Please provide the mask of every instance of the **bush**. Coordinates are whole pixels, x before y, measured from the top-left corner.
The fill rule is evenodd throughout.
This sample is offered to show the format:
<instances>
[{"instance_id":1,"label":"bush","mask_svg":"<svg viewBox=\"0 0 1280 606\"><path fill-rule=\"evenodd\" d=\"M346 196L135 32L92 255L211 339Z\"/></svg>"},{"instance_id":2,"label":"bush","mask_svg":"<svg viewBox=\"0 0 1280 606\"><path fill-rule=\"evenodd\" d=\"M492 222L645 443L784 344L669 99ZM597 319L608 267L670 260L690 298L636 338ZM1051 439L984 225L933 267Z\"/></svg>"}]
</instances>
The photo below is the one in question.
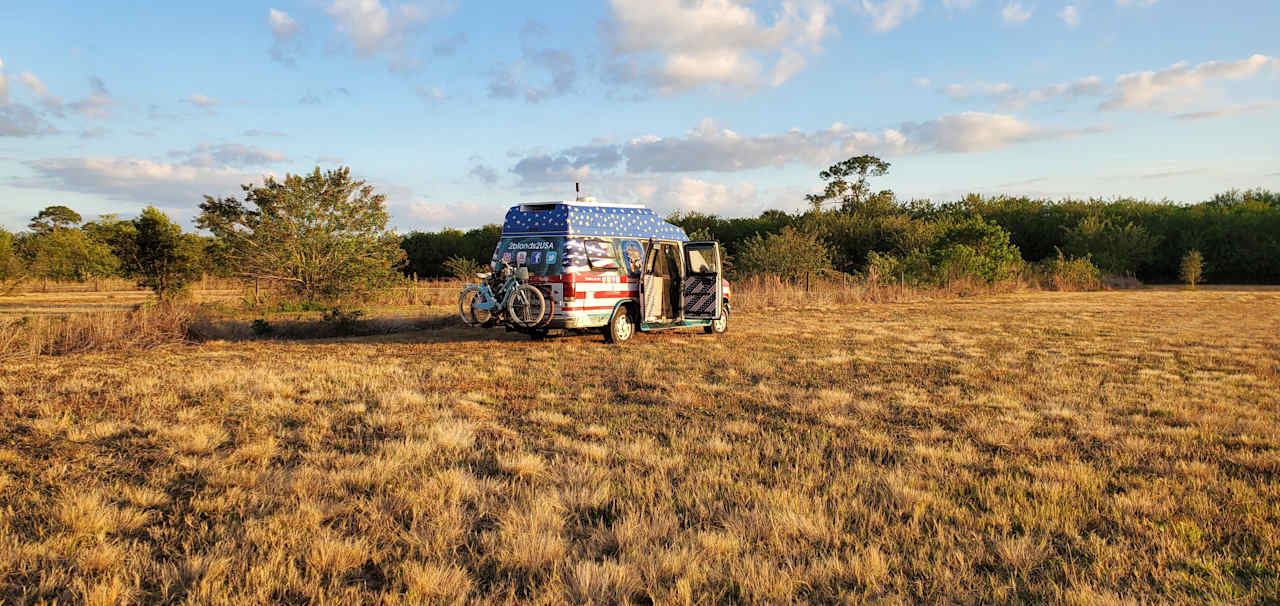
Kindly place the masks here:
<instances>
[{"instance_id":1,"label":"bush","mask_svg":"<svg viewBox=\"0 0 1280 606\"><path fill-rule=\"evenodd\" d=\"M933 224L931 230L939 235L926 246L900 255L884 254L873 251L868 254L868 274L881 278L896 279L905 285L920 286L925 284L940 286L960 280L972 280L992 284L1008 279L1018 271L1022 263L1017 247L1009 243L1009 233L998 226L973 216L960 219L944 218L929 222Z\"/></svg>"},{"instance_id":2,"label":"bush","mask_svg":"<svg viewBox=\"0 0 1280 606\"><path fill-rule=\"evenodd\" d=\"M1096 290L1102 286L1102 274L1100 269L1094 265L1089 257L1066 257L1059 249L1056 256L1044 260L1036 267L1039 278L1042 284L1059 291Z\"/></svg>"},{"instance_id":3,"label":"bush","mask_svg":"<svg viewBox=\"0 0 1280 606\"><path fill-rule=\"evenodd\" d=\"M1193 249L1182 258L1180 266L1180 277L1191 289L1195 289L1203 274L1203 256L1199 250Z\"/></svg>"},{"instance_id":4,"label":"bush","mask_svg":"<svg viewBox=\"0 0 1280 606\"><path fill-rule=\"evenodd\" d=\"M448 274L460 280L470 280L475 279L477 273L484 271L484 266L471 258L455 257L448 258L444 263L443 267Z\"/></svg>"},{"instance_id":5,"label":"bush","mask_svg":"<svg viewBox=\"0 0 1280 606\"><path fill-rule=\"evenodd\" d=\"M832 253L830 248L815 235L787 226L777 233L765 236L757 235L746 241L736 256L735 269L738 276L771 275L789 279L798 277L808 272L823 272L832 270Z\"/></svg>"}]
</instances>

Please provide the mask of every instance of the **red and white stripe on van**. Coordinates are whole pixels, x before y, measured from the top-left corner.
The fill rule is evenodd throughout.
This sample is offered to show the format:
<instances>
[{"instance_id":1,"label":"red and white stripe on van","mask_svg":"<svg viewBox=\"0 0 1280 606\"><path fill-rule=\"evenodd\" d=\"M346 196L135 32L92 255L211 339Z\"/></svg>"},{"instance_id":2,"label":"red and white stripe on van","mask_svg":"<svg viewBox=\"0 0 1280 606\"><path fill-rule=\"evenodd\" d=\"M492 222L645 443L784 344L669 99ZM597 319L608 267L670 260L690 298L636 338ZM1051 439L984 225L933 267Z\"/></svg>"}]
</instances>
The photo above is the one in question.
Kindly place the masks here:
<instances>
[{"instance_id":1,"label":"red and white stripe on van","mask_svg":"<svg viewBox=\"0 0 1280 606\"><path fill-rule=\"evenodd\" d=\"M543 276L530 276L530 283L546 286L552 295L554 302L554 319L563 319L576 312L597 312L613 309L619 302L629 299L639 300L639 279L613 273L573 272L559 275ZM722 296L728 299L731 293L729 281L722 280Z\"/></svg>"}]
</instances>

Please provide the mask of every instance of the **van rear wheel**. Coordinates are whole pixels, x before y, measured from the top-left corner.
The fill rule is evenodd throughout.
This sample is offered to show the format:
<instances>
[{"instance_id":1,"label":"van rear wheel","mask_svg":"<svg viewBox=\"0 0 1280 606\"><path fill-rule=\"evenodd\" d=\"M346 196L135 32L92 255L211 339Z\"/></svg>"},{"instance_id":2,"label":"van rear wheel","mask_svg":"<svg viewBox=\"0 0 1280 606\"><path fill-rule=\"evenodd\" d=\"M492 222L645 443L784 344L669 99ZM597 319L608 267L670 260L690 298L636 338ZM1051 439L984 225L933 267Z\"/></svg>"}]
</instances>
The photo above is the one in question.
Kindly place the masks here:
<instances>
[{"instance_id":1,"label":"van rear wheel","mask_svg":"<svg viewBox=\"0 0 1280 606\"><path fill-rule=\"evenodd\" d=\"M730 312L729 308L726 304L723 308L721 316L704 327L704 332L708 334L723 334L727 331Z\"/></svg>"},{"instance_id":2,"label":"van rear wheel","mask_svg":"<svg viewBox=\"0 0 1280 606\"><path fill-rule=\"evenodd\" d=\"M635 324L626 306L620 306L615 311L604 331L605 342L618 344L629 340L634 336L635 330Z\"/></svg>"}]
</instances>

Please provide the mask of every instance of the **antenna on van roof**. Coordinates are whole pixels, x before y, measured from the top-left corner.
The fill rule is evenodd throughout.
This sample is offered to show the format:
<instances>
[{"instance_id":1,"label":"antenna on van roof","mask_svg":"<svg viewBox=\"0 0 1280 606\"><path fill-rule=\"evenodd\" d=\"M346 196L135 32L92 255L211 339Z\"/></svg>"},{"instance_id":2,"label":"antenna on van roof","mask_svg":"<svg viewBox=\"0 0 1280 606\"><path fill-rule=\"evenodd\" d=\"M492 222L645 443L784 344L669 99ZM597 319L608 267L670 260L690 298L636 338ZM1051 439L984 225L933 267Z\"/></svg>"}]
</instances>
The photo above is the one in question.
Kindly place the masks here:
<instances>
[{"instance_id":1,"label":"antenna on van roof","mask_svg":"<svg viewBox=\"0 0 1280 606\"><path fill-rule=\"evenodd\" d=\"M575 181L575 200L580 202L584 200L581 195L580 183Z\"/></svg>"}]
</instances>

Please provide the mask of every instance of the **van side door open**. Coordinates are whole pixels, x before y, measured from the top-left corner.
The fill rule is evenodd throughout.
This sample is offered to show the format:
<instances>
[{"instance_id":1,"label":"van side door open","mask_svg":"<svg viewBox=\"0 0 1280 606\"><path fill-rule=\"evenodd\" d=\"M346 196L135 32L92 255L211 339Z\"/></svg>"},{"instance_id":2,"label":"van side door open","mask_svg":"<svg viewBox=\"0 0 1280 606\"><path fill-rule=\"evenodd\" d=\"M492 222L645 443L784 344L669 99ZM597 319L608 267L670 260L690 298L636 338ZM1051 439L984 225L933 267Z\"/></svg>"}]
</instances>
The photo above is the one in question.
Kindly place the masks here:
<instances>
[{"instance_id":1,"label":"van side door open","mask_svg":"<svg viewBox=\"0 0 1280 606\"><path fill-rule=\"evenodd\" d=\"M681 319L682 306L679 288L682 274L681 259L678 244L674 242L651 242L644 265L640 288L641 300L641 322L647 323L664 324L675 322Z\"/></svg>"},{"instance_id":2,"label":"van side door open","mask_svg":"<svg viewBox=\"0 0 1280 606\"><path fill-rule=\"evenodd\" d=\"M685 273L683 277L682 296L683 315L686 320L713 320L720 317L722 300L721 293L722 275L721 256L718 243L713 241L687 242L683 244Z\"/></svg>"}]
</instances>

